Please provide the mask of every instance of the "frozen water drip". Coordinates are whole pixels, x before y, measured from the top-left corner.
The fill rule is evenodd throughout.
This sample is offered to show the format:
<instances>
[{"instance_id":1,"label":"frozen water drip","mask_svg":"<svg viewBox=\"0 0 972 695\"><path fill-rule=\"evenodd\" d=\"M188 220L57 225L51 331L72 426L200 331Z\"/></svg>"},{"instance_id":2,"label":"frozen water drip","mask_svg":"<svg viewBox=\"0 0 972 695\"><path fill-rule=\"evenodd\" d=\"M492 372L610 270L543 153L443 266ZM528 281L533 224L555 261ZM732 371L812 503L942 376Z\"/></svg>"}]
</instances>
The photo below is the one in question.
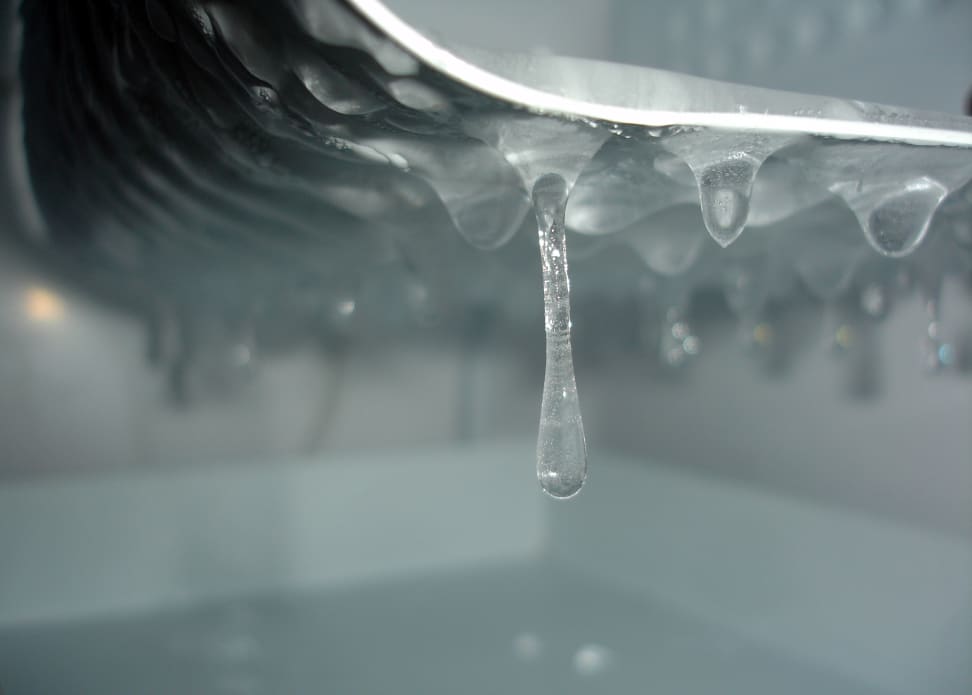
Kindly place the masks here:
<instances>
[{"instance_id":1,"label":"frozen water drip","mask_svg":"<svg viewBox=\"0 0 972 695\"><path fill-rule=\"evenodd\" d=\"M587 449L572 361L571 330L569 287L564 218L568 195L568 185L558 174L546 174L535 183L532 197L538 225L543 287L546 342L546 363L537 448L537 475L543 490L555 498L565 499L576 495L586 481Z\"/></svg>"}]
</instances>

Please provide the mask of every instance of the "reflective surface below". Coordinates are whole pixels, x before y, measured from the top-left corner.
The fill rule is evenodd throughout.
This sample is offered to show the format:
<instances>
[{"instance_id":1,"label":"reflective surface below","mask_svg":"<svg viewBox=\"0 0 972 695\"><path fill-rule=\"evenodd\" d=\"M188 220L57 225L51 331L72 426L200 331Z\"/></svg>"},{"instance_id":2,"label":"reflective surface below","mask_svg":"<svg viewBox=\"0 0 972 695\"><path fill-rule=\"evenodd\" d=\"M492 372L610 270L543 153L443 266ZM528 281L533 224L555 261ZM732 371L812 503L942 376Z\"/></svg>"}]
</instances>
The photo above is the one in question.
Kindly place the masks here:
<instances>
[{"instance_id":1,"label":"reflective surface below","mask_svg":"<svg viewBox=\"0 0 972 695\"><path fill-rule=\"evenodd\" d=\"M575 693L630 694L649 690L667 694L720 695L726 693L872 695L881 691L833 675L657 603L618 590L554 565L531 563L318 593L305 593L208 604L195 608L121 619L0 631L0 669L5 689L15 693L127 695L131 693L241 694L316 693L390 694L521 693L529 695Z\"/></svg>"}]
</instances>

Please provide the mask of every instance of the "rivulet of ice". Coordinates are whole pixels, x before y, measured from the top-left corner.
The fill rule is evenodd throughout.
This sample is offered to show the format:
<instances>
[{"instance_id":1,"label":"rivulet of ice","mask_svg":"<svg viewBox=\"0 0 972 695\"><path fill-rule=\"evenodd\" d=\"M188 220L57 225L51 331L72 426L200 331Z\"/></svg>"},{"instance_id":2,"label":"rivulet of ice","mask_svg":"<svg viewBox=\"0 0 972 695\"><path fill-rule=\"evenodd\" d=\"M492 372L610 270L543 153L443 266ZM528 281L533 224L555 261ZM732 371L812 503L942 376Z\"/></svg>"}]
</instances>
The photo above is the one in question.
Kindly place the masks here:
<instances>
[{"instance_id":1,"label":"rivulet of ice","mask_svg":"<svg viewBox=\"0 0 972 695\"><path fill-rule=\"evenodd\" d=\"M572 362L570 305L564 217L568 194L567 182L556 173L541 177L534 185L532 195L538 226L543 285L546 344L546 363L537 448L537 475L542 488L554 498L569 498L578 493L587 478L587 448Z\"/></svg>"},{"instance_id":2,"label":"rivulet of ice","mask_svg":"<svg viewBox=\"0 0 972 695\"><path fill-rule=\"evenodd\" d=\"M546 343L546 363L537 448L537 473L542 489L554 498L565 499L577 494L586 480L587 448L573 368L565 219L568 197L580 174L609 137L609 131L583 122L562 121L536 116L521 116L516 118L470 118L463 124L466 132L496 149L518 174L525 188L530 191L538 226L543 288Z\"/></svg>"}]
</instances>

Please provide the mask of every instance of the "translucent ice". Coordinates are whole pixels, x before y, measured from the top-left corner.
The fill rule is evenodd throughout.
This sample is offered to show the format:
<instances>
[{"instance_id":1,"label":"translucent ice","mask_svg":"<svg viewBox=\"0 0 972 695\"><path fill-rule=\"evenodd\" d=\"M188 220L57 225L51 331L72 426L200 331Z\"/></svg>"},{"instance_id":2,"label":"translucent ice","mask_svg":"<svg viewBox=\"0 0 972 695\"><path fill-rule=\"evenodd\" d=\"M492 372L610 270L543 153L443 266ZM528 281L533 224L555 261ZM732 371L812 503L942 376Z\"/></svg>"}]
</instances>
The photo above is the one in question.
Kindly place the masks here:
<instances>
[{"instance_id":1,"label":"translucent ice","mask_svg":"<svg viewBox=\"0 0 972 695\"><path fill-rule=\"evenodd\" d=\"M867 239L871 246L884 255L897 258L907 255L919 245L927 233L932 217L948 191L942 184L928 177L919 177L903 183L845 184L833 186L832 190L842 196L858 218Z\"/></svg>"},{"instance_id":2,"label":"translucent ice","mask_svg":"<svg viewBox=\"0 0 972 695\"><path fill-rule=\"evenodd\" d=\"M664 147L684 160L695 176L704 223L711 236L720 246L727 247L739 237L748 220L753 185L760 167L769 155L791 143L797 137L782 135L764 135L752 133L730 133L711 130L696 130L674 135L663 143Z\"/></svg>"},{"instance_id":3,"label":"translucent ice","mask_svg":"<svg viewBox=\"0 0 972 695\"><path fill-rule=\"evenodd\" d=\"M737 239L748 219L752 185L758 170L758 164L745 155L722 161L707 168L698 174L700 203L704 222L713 239L723 247L727 246Z\"/></svg>"},{"instance_id":4,"label":"translucent ice","mask_svg":"<svg viewBox=\"0 0 972 695\"><path fill-rule=\"evenodd\" d=\"M564 218L568 194L567 182L556 173L541 177L533 187L533 199L538 225L543 285L546 345L546 365L537 448L537 473L542 489L555 498L568 498L579 492L586 478L587 458L586 443L573 368L570 334L571 326Z\"/></svg>"}]
</instances>

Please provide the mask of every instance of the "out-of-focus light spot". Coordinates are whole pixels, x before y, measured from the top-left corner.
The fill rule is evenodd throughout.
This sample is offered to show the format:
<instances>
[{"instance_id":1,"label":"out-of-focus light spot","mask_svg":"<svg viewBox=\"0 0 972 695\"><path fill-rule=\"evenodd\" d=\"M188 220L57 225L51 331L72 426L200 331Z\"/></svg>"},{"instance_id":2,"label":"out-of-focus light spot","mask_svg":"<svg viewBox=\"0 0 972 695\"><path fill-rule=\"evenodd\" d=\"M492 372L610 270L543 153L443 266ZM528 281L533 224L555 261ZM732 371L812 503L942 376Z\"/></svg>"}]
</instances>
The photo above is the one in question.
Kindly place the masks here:
<instances>
[{"instance_id":1,"label":"out-of-focus light spot","mask_svg":"<svg viewBox=\"0 0 972 695\"><path fill-rule=\"evenodd\" d=\"M753 339L759 346L767 345L773 341L773 328L768 323L761 322L754 327L753 334Z\"/></svg>"},{"instance_id":2,"label":"out-of-focus light spot","mask_svg":"<svg viewBox=\"0 0 972 695\"><path fill-rule=\"evenodd\" d=\"M541 655L543 648L542 642L536 634L529 632L524 632L517 635L513 641L513 647L514 655L519 659L523 661L534 661Z\"/></svg>"},{"instance_id":3,"label":"out-of-focus light spot","mask_svg":"<svg viewBox=\"0 0 972 695\"><path fill-rule=\"evenodd\" d=\"M58 294L44 287L36 286L28 289L25 294L23 304L25 313L30 320L39 323L51 323L56 322L63 318L65 311L64 302Z\"/></svg>"},{"instance_id":4,"label":"out-of-focus light spot","mask_svg":"<svg viewBox=\"0 0 972 695\"><path fill-rule=\"evenodd\" d=\"M846 349L850 347L854 340L854 334L853 330L850 326L843 324L835 331L835 344L841 348Z\"/></svg>"},{"instance_id":5,"label":"out-of-focus light spot","mask_svg":"<svg viewBox=\"0 0 972 695\"><path fill-rule=\"evenodd\" d=\"M235 364L240 367L248 365L252 359L252 350L246 344L240 343L233 347L232 354L232 359Z\"/></svg>"},{"instance_id":6,"label":"out-of-focus light spot","mask_svg":"<svg viewBox=\"0 0 972 695\"><path fill-rule=\"evenodd\" d=\"M664 354L665 363L669 366L675 367L681 365L685 360L685 351L680 347L675 347L668 350Z\"/></svg>"},{"instance_id":7,"label":"out-of-focus light spot","mask_svg":"<svg viewBox=\"0 0 972 695\"><path fill-rule=\"evenodd\" d=\"M573 660L573 667L578 674L585 676L593 676L603 671L609 666L612 659L612 653L606 648L602 646L594 644L589 644L581 647L575 654Z\"/></svg>"},{"instance_id":8,"label":"out-of-focus light spot","mask_svg":"<svg viewBox=\"0 0 972 695\"><path fill-rule=\"evenodd\" d=\"M860 296L860 303L861 307L865 313L874 318L878 318L884 313L887 306L887 301L884 290L880 285L873 283L864 288Z\"/></svg>"},{"instance_id":9,"label":"out-of-focus light spot","mask_svg":"<svg viewBox=\"0 0 972 695\"><path fill-rule=\"evenodd\" d=\"M689 335L683 340L683 349L686 354L694 356L700 352L701 346L701 341L697 336Z\"/></svg>"},{"instance_id":10,"label":"out-of-focus light spot","mask_svg":"<svg viewBox=\"0 0 972 695\"><path fill-rule=\"evenodd\" d=\"M943 343L938 349L938 361L944 366L950 366L954 361L954 351L950 343Z\"/></svg>"},{"instance_id":11,"label":"out-of-focus light spot","mask_svg":"<svg viewBox=\"0 0 972 695\"><path fill-rule=\"evenodd\" d=\"M343 299L336 304L335 309L338 315L343 318L349 317L354 313L356 306L355 299Z\"/></svg>"}]
</instances>

